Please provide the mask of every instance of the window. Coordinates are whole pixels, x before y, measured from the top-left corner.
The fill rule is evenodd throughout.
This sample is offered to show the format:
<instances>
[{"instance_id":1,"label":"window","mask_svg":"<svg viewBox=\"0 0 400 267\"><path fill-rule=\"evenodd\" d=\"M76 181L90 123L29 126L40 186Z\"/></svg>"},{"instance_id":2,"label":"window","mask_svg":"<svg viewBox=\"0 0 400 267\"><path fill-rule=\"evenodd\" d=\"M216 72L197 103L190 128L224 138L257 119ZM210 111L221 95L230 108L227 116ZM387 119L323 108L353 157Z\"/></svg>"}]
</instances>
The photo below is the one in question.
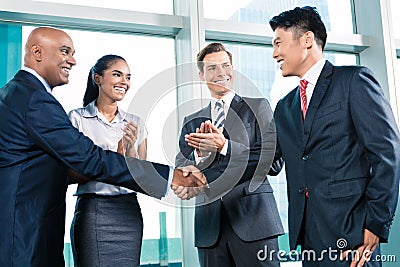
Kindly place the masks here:
<instances>
[{"instance_id":1,"label":"window","mask_svg":"<svg viewBox=\"0 0 400 267\"><path fill-rule=\"evenodd\" d=\"M290 77L282 77L278 66L272 56L273 51L271 46L251 45L227 43L226 44L227 49L233 53L233 62L234 68L249 78L255 85L264 97L266 97L270 102L272 107L276 106L277 101L298 85L298 78ZM352 54L333 52L325 52L325 57L333 63L337 65L357 65L357 55ZM243 91L241 93L245 95L250 95L255 93Z\"/></svg>"},{"instance_id":2,"label":"window","mask_svg":"<svg viewBox=\"0 0 400 267\"><path fill-rule=\"evenodd\" d=\"M7 26L23 24L65 26L74 41L78 65L73 68L68 85L54 89L54 94L66 111L80 107L89 70L98 58L107 53L119 54L127 60L132 72L132 86L124 101L119 104L121 108L140 115L145 121L149 130L149 160L173 164L171 153L175 148L175 140L180 129L175 123L180 124L183 118L175 118L189 113L174 114L177 104L177 98L184 103L200 98L202 107L208 97L204 92L198 93L196 86L180 85L178 90L185 91L177 96L174 85L154 101L138 101L138 92L154 93L161 84L153 82L166 70L170 70L177 65L192 62L197 52L198 44L220 40L233 54L233 67L241 76L254 84L254 91L239 87L241 95L264 96L269 100L273 110L278 100L298 85L298 78L283 78L278 67L272 58L272 50L268 22L271 17L296 6L316 6L331 35L325 57L333 63L339 65L364 63L379 74L379 79L386 89L387 74L382 66L393 63L387 59L387 47L381 48L378 41L385 35L381 31L378 35L359 29L374 26L361 21L367 20L374 15L392 12L393 27L397 44L397 51L400 56L400 22L394 12L400 8L397 0L390 0L391 10L382 10L382 1L375 3L379 8L370 9L367 4L377 2L373 0L327 0L221 0L217 1L205 0L151 0L143 1L121 0L112 1L102 0L18 0L0 2L0 22ZM193 214L191 209L179 209L145 196L140 196L141 205L144 218L144 240L142 250L142 265L166 263L175 266L198 266L196 250L193 246ZM284 173L270 179L285 228L287 233L287 208L286 181ZM72 256L69 252L69 229L74 209L75 199L72 195L75 189L71 186L68 192L65 244L66 266L73 266ZM21 61L10 58L10 40L0 45L1 56L9 56L6 65ZM173 121L173 141L165 143L165 122ZM152 104L151 111L143 118L139 104ZM0 68L0 82L9 80L10 71ZM392 233L389 245L396 254L396 239ZM22 45L24 44L31 27L24 26ZM298 262L292 263L281 263L282 267L302 265ZM280 241L287 250L287 234ZM392 228L397 224L394 235L399 231L398 218ZM160 248L158 244L167 241L168 245ZM20 43L20 39L11 37L14 43ZM386 56L376 56L376 49ZM393 86L394 94L397 98L397 89ZM2 30L10 36L9 29ZM185 19L192 15L188 24ZM70 29L90 29L85 31ZM399 56L396 62L400 66ZM197 79L197 68L194 72ZM174 75L167 74L178 80ZM353 18L357 13L358 19Z\"/></svg>"},{"instance_id":3,"label":"window","mask_svg":"<svg viewBox=\"0 0 400 267\"><path fill-rule=\"evenodd\" d=\"M397 13L398 10L400 10L400 2L395 0L391 0L390 3L390 10L392 11L392 15L391 15L393 22L392 24L394 32L394 36L396 39L400 39L400 18ZM400 50L400 47L399 48Z\"/></svg>"},{"instance_id":4,"label":"window","mask_svg":"<svg viewBox=\"0 0 400 267\"><path fill-rule=\"evenodd\" d=\"M59 3L84 6L97 7L126 10L135 11L148 12L164 14L173 14L173 0L149 0L143 1L121 0L116 0L112 1L104 0L85 0L87 1L75 0L31 0L33 1L55 3Z\"/></svg>"},{"instance_id":5,"label":"window","mask_svg":"<svg viewBox=\"0 0 400 267\"><path fill-rule=\"evenodd\" d=\"M320 14L326 26L328 31L331 31L343 33L354 33L353 24L351 2L350 0L293 0L287 1L265 0L223 0L219 1L209 0L203 0L204 4L204 14L206 18L224 20L229 20L239 22L255 23L264 24L268 23L269 19L283 11L294 8L296 6L304 6L308 5L317 7Z\"/></svg>"}]
</instances>

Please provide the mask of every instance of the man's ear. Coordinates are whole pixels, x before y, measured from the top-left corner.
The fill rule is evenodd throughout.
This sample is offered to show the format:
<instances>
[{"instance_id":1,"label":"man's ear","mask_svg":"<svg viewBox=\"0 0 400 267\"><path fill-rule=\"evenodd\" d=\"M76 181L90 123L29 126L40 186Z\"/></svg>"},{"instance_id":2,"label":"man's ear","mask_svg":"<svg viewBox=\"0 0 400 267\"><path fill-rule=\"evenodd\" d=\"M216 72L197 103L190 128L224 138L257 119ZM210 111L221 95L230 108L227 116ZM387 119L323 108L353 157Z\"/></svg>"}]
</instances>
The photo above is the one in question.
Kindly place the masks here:
<instances>
[{"instance_id":1,"label":"man's ear","mask_svg":"<svg viewBox=\"0 0 400 267\"><path fill-rule=\"evenodd\" d=\"M312 31L308 31L304 34L305 45L308 49L309 48L314 44L314 33Z\"/></svg>"},{"instance_id":2,"label":"man's ear","mask_svg":"<svg viewBox=\"0 0 400 267\"><path fill-rule=\"evenodd\" d=\"M200 71L199 72L199 78L203 81L205 81L204 72Z\"/></svg>"},{"instance_id":3,"label":"man's ear","mask_svg":"<svg viewBox=\"0 0 400 267\"><path fill-rule=\"evenodd\" d=\"M32 45L32 46L30 50L35 60L35 61L40 62L42 61L42 47L40 45L36 44Z\"/></svg>"}]
</instances>

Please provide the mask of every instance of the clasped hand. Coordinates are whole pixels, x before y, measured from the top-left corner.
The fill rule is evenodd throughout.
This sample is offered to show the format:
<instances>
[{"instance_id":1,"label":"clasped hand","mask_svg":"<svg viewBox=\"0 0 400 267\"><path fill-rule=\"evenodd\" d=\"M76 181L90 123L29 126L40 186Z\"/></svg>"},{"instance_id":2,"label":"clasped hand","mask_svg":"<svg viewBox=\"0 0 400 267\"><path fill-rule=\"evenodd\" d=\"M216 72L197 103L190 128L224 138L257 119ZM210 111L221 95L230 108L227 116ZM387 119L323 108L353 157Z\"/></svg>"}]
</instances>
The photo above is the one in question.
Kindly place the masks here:
<instances>
[{"instance_id":1,"label":"clasped hand","mask_svg":"<svg viewBox=\"0 0 400 267\"><path fill-rule=\"evenodd\" d=\"M209 121L201 123L200 127L196 129L196 132L185 135L185 140L189 146L195 148L197 155L201 157L207 156L212 152L220 152L225 144L226 140L223 134L223 128L218 129ZM196 167L192 166L187 166L182 168L183 174L186 177L192 176L196 177L197 181L190 186L186 186L173 183L171 187L175 194L182 199L189 199L196 196L202 192L208 187L208 184L206 178L203 173L199 171Z\"/></svg>"}]
</instances>

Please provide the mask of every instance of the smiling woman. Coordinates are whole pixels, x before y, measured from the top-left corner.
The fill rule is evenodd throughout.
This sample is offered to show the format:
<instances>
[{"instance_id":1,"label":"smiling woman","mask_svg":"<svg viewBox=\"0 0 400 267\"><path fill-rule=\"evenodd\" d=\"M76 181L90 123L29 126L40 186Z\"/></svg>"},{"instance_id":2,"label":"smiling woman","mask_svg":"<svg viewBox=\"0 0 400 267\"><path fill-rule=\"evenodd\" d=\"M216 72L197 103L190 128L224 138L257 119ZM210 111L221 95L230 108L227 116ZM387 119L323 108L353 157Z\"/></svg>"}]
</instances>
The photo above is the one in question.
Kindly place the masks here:
<instances>
[{"instance_id":1,"label":"smiling woman","mask_svg":"<svg viewBox=\"0 0 400 267\"><path fill-rule=\"evenodd\" d=\"M114 265L135 266L140 265L140 257L143 229L143 221L136 193L129 189L104 183L91 181L84 184L79 184L76 194L78 198L74 217L71 228L71 241L74 260L77 266L110 266ZM104 149L118 151L124 155L145 160L147 152L147 131L143 121L137 116L124 111L118 107L118 102L124 98L126 92L130 87L130 69L124 58L116 55L105 55L99 59L89 72L86 91L83 100L84 107L70 111L70 118L73 125L80 131L93 140L93 142Z\"/></svg>"},{"instance_id":2,"label":"smiling woman","mask_svg":"<svg viewBox=\"0 0 400 267\"><path fill-rule=\"evenodd\" d=\"M130 82L131 76L129 67L124 59L120 58L120 59L110 62L106 69L105 69L100 72L96 72L94 67L89 75L88 83L94 83L98 88L98 95L97 104L98 106L107 105L116 105L116 101L122 100L130 87ZM86 100L84 96L84 107L88 104ZM112 55L108 55L108 57L112 57Z\"/></svg>"}]
</instances>

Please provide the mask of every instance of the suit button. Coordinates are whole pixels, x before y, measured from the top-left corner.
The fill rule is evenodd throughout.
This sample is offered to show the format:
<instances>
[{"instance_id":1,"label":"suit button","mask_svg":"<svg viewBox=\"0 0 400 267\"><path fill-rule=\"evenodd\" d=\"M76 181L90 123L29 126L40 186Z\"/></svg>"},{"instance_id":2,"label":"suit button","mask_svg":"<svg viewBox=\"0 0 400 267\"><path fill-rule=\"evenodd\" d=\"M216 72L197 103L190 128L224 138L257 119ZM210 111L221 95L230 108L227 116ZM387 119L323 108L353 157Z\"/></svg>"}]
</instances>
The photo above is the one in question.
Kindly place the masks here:
<instances>
[{"instance_id":1,"label":"suit button","mask_svg":"<svg viewBox=\"0 0 400 267\"><path fill-rule=\"evenodd\" d=\"M309 159L309 155L304 155L302 158L303 161L307 161Z\"/></svg>"},{"instance_id":2,"label":"suit button","mask_svg":"<svg viewBox=\"0 0 400 267\"><path fill-rule=\"evenodd\" d=\"M299 194L304 194L305 193L305 189L303 188L301 188L298 190Z\"/></svg>"}]
</instances>

